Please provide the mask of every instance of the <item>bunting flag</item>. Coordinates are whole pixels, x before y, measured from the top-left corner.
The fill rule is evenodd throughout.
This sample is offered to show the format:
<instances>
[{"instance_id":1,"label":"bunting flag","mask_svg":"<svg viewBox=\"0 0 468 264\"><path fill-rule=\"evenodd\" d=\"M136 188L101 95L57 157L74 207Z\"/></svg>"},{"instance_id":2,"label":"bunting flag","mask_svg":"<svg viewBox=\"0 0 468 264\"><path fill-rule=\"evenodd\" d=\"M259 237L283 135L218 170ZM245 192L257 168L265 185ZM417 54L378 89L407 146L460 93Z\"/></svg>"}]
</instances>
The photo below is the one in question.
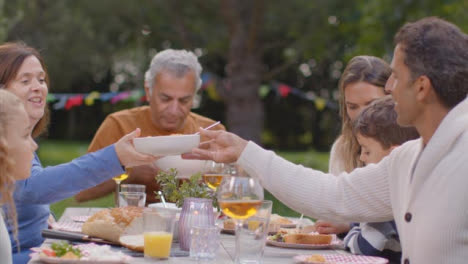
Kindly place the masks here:
<instances>
[{"instance_id":1,"label":"bunting flag","mask_svg":"<svg viewBox=\"0 0 468 264\"><path fill-rule=\"evenodd\" d=\"M278 88L279 94L284 98L288 97L288 96L291 91L291 87L288 86L284 84L280 84Z\"/></svg>"},{"instance_id":2,"label":"bunting flag","mask_svg":"<svg viewBox=\"0 0 468 264\"><path fill-rule=\"evenodd\" d=\"M71 108L75 106L79 106L82 105L83 101L83 95L76 95L71 97L66 101L65 108L66 110L70 110Z\"/></svg>"},{"instance_id":3,"label":"bunting flag","mask_svg":"<svg viewBox=\"0 0 468 264\"><path fill-rule=\"evenodd\" d=\"M100 93L96 91L91 92L89 95L86 96L85 100L85 104L88 106L92 106L94 103L94 101L100 98Z\"/></svg>"},{"instance_id":4,"label":"bunting flag","mask_svg":"<svg viewBox=\"0 0 468 264\"><path fill-rule=\"evenodd\" d=\"M110 92L102 93L95 91L88 93L75 94L67 93L51 93L47 95L47 103L53 103L52 107L54 110L58 110L62 109L69 110L75 107L83 105L90 106L94 105L95 101L108 102L115 104L119 102L143 102L147 101L144 90L140 89L117 92ZM300 89L293 87L283 83L273 82L269 84L262 84L258 89L258 94L260 98L264 98L273 92L277 95L279 99L293 95L308 101L312 102L315 107L318 111L322 111L327 108L333 110L337 110L338 106L336 102L318 96L312 91L305 92ZM201 90L204 90L209 99L215 101L222 101L221 97L217 91L217 87L221 79L210 73L205 73L201 75L202 83Z\"/></svg>"},{"instance_id":5,"label":"bunting flag","mask_svg":"<svg viewBox=\"0 0 468 264\"><path fill-rule=\"evenodd\" d=\"M115 104L130 97L130 93L129 91L125 91L120 93L115 96L110 100L111 104Z\"/></svg>"}]
</instances>

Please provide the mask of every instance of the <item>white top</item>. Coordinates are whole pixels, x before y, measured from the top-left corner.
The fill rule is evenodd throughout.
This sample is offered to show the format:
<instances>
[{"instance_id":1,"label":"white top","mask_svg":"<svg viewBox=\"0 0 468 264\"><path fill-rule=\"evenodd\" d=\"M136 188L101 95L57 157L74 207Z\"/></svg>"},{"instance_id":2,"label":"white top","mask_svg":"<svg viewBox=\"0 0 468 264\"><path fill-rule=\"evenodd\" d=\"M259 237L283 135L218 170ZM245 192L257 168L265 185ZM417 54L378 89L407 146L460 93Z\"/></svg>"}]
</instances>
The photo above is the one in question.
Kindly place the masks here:
<instances>
[{"instance_id":1,"label":"white top","mask_svg":"<svg viewBox=\"0 0 468 264\"><path fill-rule=\"evenodd\" d=\"M350 222L371 222L388 221L394 218L399 232L403 251L402 260L409 259L411 264L424 263L465 263L468 258L468 153L468 99L465 99L445 117L424 150L421 139L410 141L395 149L378 164L372 164L355 170L349 174L343 173L338 177L332 177L328 174L291 163L251 142L250 141L237 162L253 176L258 177L264 187L284 203L295 210L316 218L332 219Z\"/></svg>"},{"instance_id":2,"label":"white top","mask_svg":"<svg viewBox=\"0 0 468 264\"><path fill-rule=\"evenodd\" d=\"M334 175L338 175L343 172L345 171L345 165L341 157L338 156L337 149L340 144L342 144L342 137L340 136L334 142L330 151L329 164L329 173Z\"/></svg>"},{"instance_id":3,"label":"white top","mask_svg":"<svg viewBox=\"0 0 468 264\"><path fill-rule=\"evenodd\" d=\"M6 228L3 216L3 211L0 207L0 255L1 263L10 264L12 263L12 252L11 245L7 229Z\"/></svg>"}]
</instances>

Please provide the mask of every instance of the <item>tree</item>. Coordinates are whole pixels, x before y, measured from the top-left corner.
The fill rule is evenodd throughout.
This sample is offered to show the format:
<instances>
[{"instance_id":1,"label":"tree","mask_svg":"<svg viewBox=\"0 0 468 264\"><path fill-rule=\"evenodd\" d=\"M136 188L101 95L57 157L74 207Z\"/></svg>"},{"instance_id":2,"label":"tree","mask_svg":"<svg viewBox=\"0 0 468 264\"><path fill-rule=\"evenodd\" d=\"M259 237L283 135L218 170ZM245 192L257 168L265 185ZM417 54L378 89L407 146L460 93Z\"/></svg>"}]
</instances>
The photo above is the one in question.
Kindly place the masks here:
<instances>
[{"instance_id":1,"label":"tree","mask_svg":"<svg viewBox=\"0 0 468 264\"><path fill-rule=\"evenodd\" d=\"M193 1L189 2L173 1L161 1L157 2L165 12L161 15L168 14L167 19L175 25L173 30L166 37L171 40L171 44L193 49L197 47L204 47L206 54L202 58L209 67L212 60L217 64L220 60L226 67L210 68L223 78L222 84L218 90L226 106L226 118L228 129L245 138L261 143L260 137L263 129L264 108L258 94L258 88L262 82L268 82L286 72L298 75L297 65L309 54L325 50L327 37L318 38L314 31L320 28L328 27L326 9L328 1L317 1L313 3L303 1L279 2L266 2L261 0L249 1L240 1L224 0L222 1ZM312 46L307 42L311 39L316 43ZM317 55L316 59L321 60L322 55ZM324 53L323 57L334 52ZM312 18L309 14L318 14ZM288 22L282 24L279 20ZM176 37L170 37L174 32Z\"/></svg>"},{"instance_id":2,"label":"tree","mask_svg":"<svg viewBox=\"0 0 468 264\"><path fill-rule=\"evenodd\" d=\"M318 111L310 102L293 98L279 98L271 95L262 100L258 94L259 85L274 82L281 82L333 101L339 78L348 60L355 55L367 54L382 57L389 62L392 55L394 34L403 23L430 15L438 15L455 23L466 31L468 27L468 2L448 0L384 0L378 1L302 0L278 1L250 0L171 0L134 1L120 0L80 1L28 0L0 1L0 10L5 17L0 22L4 30L3 36L8 40L22 40L41 50L49 69L53 92L80 92L134 89L142 87L143 74L152 56L158 51L168 48L182 48L195 51L206 71L214 73L221 79L217 88L223 102L208 102L203 105L213 110L207 115L225 120L228 129L246 138L261 143L261 131L267 131L272 144L284 143L283 147L294 147L312 144L316 147L327 146L333 139L338 123L335 110ZM88 127L79 126L71 129L70 138L79 135L89 138L107 113L130 105L104 106L99 108L74 110L69 113L55 112L55 128L66 123L59 119L67 120L69 125L86 120ZM206 108L195 111L207 113ZM65 134L57 131L57 136Z\"/></svg>"}]
</instances>

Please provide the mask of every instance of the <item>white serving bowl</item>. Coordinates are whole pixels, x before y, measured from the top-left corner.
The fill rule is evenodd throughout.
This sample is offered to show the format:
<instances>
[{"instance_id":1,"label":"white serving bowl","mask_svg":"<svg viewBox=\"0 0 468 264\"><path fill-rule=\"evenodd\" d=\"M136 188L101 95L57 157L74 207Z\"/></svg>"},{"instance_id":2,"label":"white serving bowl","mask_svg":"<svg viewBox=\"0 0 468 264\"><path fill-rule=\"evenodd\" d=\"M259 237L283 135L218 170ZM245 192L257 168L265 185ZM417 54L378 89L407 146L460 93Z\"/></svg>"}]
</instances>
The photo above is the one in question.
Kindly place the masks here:
<instances>
[{"instance_id":1,"label":"white serving bowl","mask_svg":"<svg viewBox=\"0 0 468 264\"><path fill-rule=\"evenodd\" d=\"M178 208L175 203L172 203L166 202L166 206L168 207L164 207L163 203L161 202L157 203L154 203L148 204L148 207L153 208L161 209L167 211L165 210L169 211L179 213L181 212L182 208Z\"/></svg>"},{"instance_id":2,"label":"white serving bowl","mask_svg":"<svg viewBox=\"0 0 468 264\"><path fill-rule=\"evenodd\" d=\"M168 171L169 169L174 168L178 171L176 178L190 178L194 174L198 173L202 173L206 161L198 160L192 160L182 159L180 155L175 156L169 156L163 157L155 161L155 165L159 168L164 171Z\"/></svg>"},{"instance_id":3,"label":"white serving bowl","mask_svg":"<svg viewBox=\"0 0 468 264\"><path fill-rule=\"evenodd\" d=\"M162 202L157 202L159 203L154 203L148 204L148 207L151 208L158 208L155 210L169 211L179 213L177 214L177 218L178 220L178 215L181 213L182 209L183 208L178 208L175 203L170 203L166 202L166 207L165 208ZM213 208L213 212L215 213L215 216L217 216L217 209L215 208Z\"/></svg>"},{"instance_id":4,"label":"white serving bowl","mask_svg":"<svg viewBox=\"0 0 468 264\"><path fill-rule=\"evenodd\" d=\"M177 135L165 136L145 137L135 138L133 141L135 147L137 151L158 156L181 155L179 154L190 152L194 148L198 146L200 142L200 135L191 134L189 135Z\"/></svg>"}]
</instances>

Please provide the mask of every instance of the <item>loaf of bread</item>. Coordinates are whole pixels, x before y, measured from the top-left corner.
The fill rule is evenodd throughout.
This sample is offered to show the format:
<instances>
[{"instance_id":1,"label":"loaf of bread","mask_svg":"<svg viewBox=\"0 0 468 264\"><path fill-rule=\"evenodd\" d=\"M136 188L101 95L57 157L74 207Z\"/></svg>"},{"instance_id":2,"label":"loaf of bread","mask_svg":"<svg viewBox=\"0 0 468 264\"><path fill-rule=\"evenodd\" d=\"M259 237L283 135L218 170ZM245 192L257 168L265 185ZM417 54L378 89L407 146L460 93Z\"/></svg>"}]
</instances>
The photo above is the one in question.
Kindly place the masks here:
<instances>
[{"instance_id":1,"label":"loaf of bread","mask_svg":"<svg viewBox=\"0 0 468 264\"><path fill-rule=\"evenodd\" d=\"M141 234L143 231L143 221L142 216L143 212L143 208L139 207L121 207L119 208L105 209L98 212L91 216L82 226L82 233L91 236L100 238L118 243L120 236L124 235Z\"/></svg>"},{"instance_id":2,"label":"loaf of bread","mask_svg":"<svg viewBox=\"0 0 468 264\"><path fill-rule=\"evenodd\" d=\"M298 233L294 234L287 234L283 236L284 241L285 243L300 244L330 244L332 240L333 236L332 235L318 234L311 234Z\"/></svg>"}]
</instances>

